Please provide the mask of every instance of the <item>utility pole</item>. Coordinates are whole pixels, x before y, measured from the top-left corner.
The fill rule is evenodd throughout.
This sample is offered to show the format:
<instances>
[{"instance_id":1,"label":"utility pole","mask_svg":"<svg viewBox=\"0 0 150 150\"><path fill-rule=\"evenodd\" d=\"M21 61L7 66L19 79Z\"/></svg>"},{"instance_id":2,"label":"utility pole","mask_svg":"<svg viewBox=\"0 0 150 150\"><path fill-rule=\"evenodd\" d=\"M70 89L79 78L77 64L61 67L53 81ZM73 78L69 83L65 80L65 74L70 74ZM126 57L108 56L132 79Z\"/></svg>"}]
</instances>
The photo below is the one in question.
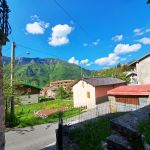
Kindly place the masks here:
<instances>
[{"instance_id":1,"label":"utility pole","mask_svg":"<svg viewBox=\"0 0 150 150\"><path fill-rule=\"evenodd\" d=\"M13 123L14 115L14 74L15 60L15 49L16 45L14 41L12 44L11 51L11 97L10 101L11 105L11 123Z\"/></svg>"},{"instance_id":2,"label":"utility pole","mask_svg":"<svg viewBox=\"0 0 150 150\"><path fill-rule=\"evenodd\" d=\"M81 71L80 69L81 73L81 80L83 77L83 69L81 65Z\"/></svg>"}]
</instances>

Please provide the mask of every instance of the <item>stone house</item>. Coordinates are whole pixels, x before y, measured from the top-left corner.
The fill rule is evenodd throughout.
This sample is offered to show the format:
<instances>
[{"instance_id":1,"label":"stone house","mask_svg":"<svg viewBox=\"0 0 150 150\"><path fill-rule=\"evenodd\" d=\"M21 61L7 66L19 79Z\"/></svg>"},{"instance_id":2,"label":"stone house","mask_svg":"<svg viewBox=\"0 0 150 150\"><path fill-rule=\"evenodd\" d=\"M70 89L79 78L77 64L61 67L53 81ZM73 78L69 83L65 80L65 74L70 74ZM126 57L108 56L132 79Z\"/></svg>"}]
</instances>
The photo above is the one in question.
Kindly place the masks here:
<instances>
[{"instance_id":1,"label":"stone house","mask_svg":"<svg viewBox=\"0 0 150 150\"><path fill-rule=\"evenodd\" d=\"M17 85L16 86L16 91L17 89L20 93L19 100L20 98L21 104L25 105L28 104L38 103L40 91L41 89L40 87L34 86L28 83L21 83Z\"/></svg>"},{"instance_id":2,"label":"stone house","mask_svg":"<svg viewBox=\"0 0 150 150\"><path fill-rule=\"evenodd\" d=\"M137 109L146 106L150 104L150 85L131 85L127 86L121 86L111 90L107 92L110 104L110 109L112 113L116 112L120 112L136 110Z\"/></svg>"},{"instance_id":3,"label":"stone house","mask_svg":"<svg viewBox=\"0 0 150 150\"><path fill-rule=\"evenodd\" d=\"M103 102L108 101L107 91L108 91L119 86L124 85L125 85L125 82L119 79L110 77L92 77L88 78L84 78L75 83L73 87L73 97L74 107L87 107L89 109L96 107L96 105Z\"/></svg>"},{"instance_id":4,"label":"stone house","mask_svg":"<svg viewBox=\"0 0 150 150\"><path fill-rule=\"evenodd\" d=\"M61 81L57 81L51 82L49 86L44 88L40 91L40 96L45 96L43 97L55 99L56 95L56 91L59 87L63 87L65 91L66 90L68 89L72 90L72 86L75 81L73 80L59 80Z\"/></svg>"},{"instance_id":5,"label":"stone house","mask_svg":"<svg viewBox=\"0 0 150 150\"><path fill-rule=\"evenodd\" d=\"M129 64L129 66L133 68L131 73L128 75L126 76L130 77L131 84L150 84L150 54L148 54L143 57Z\"/></svg>"}]
</instances>

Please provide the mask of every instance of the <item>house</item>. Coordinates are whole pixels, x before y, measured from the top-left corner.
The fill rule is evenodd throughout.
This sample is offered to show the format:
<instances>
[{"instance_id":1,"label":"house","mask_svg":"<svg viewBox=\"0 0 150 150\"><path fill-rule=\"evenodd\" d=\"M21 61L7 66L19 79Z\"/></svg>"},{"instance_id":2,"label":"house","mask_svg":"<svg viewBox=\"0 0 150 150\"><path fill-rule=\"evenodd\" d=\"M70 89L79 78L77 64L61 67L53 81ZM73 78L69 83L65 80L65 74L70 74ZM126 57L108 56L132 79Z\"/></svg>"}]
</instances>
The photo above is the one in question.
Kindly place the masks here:
<instances>
[{"instance_id":1,"label":"house","mask_svg":"<svg viewBox=\"0 0 150 150\"><path fill-rule=\"evenodd\" d=\"M138 108L140 108L150 104L150 84L148 85L137 85L121 86L111 90L107 92L110 104L110 108L112 113L116 112L120 112L136 110Z\"/></svg>"},{"instance_id":2,"label":"house","mask_svg":"<svg viewBox=\"0 0 150 150\"><path fill-rule=\"evenodd\" d=\"M87 107L89 109L96 107L96 105L103 102L108 100L107 94L107 90L108 91L119 86L124 85L125 85L125 82L119 79L110 77L91 77L89 78L84 78L75 83L73 87L73 97L74 107Z\"/></svg>"},{"instance_id":3,"label":"house","mask_svg":"<svg viewBox=\"0 0 150 150\"><path fill-rule=\"evenodd\" d=\"M55 99L56 95L56 91L59 87L63 87L65 91L66 90L70 88L72 89L72 86L75 81L73 80L59 80L61 81L57 81L51 82L49 86L44 88L40 91L40 96L43 96L49 98Z\"/></svg>"},{"instance_id":4,"label":"house","mask_svg":"<svg viewBox=\"0 0 150 150\"><path fill-rule=\"evenodd\" d=\"M139 85L146 84L150 84L150 53L141 58L129 64L129 66L133 68L132 72L134 73L130 74L129 75L130 79L132 84L141 84Z\"/></svg>"},{"instance_id":5,"label":"house","mask_svg":"<svg viewBox=\"0 0 150 150\"><path fill-rule=\"evenodd\" d=\"M41 88L36 86L34 86L28 83L21 83L17 85L16 84L16 88L20 93L19 99L21 100L21 104L25 105L28 104L38 103L39 96Z\"/></svg>"},{"instance_id":6,"label":"house","mask_svg":"<svg viewBox=\"0 0 150 150\"><path fill-rule=\"evenodd\" d=\"M137 73L133 71L129 71L127 72L126 73L126 78L127 76L130 80L130 84L129 82L130 85L134 85L138 84L137 75Z\"/></svg>"}]
</instances>

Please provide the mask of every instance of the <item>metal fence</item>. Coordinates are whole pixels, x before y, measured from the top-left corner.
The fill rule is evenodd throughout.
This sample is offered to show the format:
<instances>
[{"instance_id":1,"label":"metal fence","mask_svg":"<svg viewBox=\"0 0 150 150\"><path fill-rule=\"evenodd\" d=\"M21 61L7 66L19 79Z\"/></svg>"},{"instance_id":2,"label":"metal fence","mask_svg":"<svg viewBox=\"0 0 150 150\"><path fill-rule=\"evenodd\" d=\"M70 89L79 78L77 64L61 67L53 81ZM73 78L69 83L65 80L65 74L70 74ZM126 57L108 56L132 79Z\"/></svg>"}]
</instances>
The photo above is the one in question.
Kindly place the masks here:
<instances>
[{"instance_id":1,"label":"metal fence","mask_svg":"<svg viewBox=\"0 0 150 150\"><path fill-rule=\"evenodd\" d=\"M136 105L124 103L114 102L105 102L103 103L98 105L97 104L95 108L87 110L82 110L82 108L79 108L79 112L77 116L67 119L63 119L65 120L63 121L65 125L70 125L86 121L87 120L88 120L99 117L99 116L103 116L111 113L124 112L128 112L136 110L145 106L147 105L142 104L144 105Z\"/></svg>"},{"instance_id":2,"label":"metal fence","mask_svg":"<svg viewBox=\"0 0 150 150\"><path fill-rule=\"evenodd\" d=\"M98 105L94 108L89 110L83 110L82 112L82 108L79 108L79 114L76 116L69 119L63 119L63 125L62 122L59 122L59 127L57 131L57 146L57 150L61 150L63 149L63 145L65 145L64 138L68 133L66 131L64 132L66 124L68 126L76 124L79 124L88 120L91 120L98 117L103 116L114 113L118 113L127 112L133 111L141 108L147 105L145 104L141 105L137 105L125 103L113 102L105 102L103 103ZM74 125L73 127L75 127Z\"/></svg>"}]
</instances>

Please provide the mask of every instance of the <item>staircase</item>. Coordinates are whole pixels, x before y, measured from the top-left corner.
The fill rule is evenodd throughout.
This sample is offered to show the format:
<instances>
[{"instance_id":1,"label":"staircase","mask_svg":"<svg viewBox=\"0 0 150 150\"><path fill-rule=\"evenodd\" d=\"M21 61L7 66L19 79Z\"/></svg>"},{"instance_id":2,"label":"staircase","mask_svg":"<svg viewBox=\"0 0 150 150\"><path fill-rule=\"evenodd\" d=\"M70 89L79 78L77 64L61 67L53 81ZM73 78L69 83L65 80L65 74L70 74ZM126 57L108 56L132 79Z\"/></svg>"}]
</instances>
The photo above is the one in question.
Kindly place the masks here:
<instances>
[{"instance_id":1,"label":"staircase","mask_svg":"<svg viewBox=\"0 0 150 150\"><path fill-rule=\"evenodd\" d=\"M143 120L143 119L147 119L149 118L150 110L150 105L135 111L119 117L112 120L111 121L111 125L113 134L106 139L107 145L107 149L110 150L145 150L141 136L141 135L136 128L139 122Z\"/></svg>"}]
</instances>

